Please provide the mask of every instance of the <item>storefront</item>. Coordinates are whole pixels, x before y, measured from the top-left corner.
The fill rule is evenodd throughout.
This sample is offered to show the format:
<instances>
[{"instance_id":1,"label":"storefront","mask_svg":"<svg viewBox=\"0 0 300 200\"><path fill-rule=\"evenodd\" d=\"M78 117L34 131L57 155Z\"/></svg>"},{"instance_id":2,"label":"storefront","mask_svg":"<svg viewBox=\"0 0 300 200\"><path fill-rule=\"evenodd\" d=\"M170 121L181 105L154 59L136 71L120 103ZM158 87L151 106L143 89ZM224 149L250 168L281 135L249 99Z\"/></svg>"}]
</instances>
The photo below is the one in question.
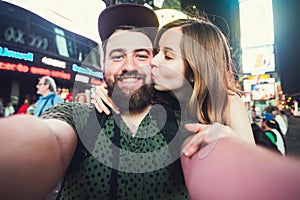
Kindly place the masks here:
<instances>
[{"instance_id":1,"label":"storefront","mask_svg":"<svg viewBox=\"0 0 300 200\"><path fill-rule=\"evenodd\" d=\"M78 61L77 63L64 60L60 60L56 58L48 56L44 56L37 52L28 51L26 52L22 51L6 46L0 46L0 96L7 101L15 101L28 95L34 95L36 91L35 85L38 81L38 78L42 76L50 76L54 78L58 87L58 92L64 97L70 92L79 93L77 92L82 92L94 85L100 84L103 77L102 72L87 67L83 67Z\"/></svg>"},{"instance_id":2,"label":"storefront","mask_svg":"<svg viewBox=\"0 0 300 200\"><path fill-rule=\"evenodd\" d=\"M75 93L84 92L91 89L94 85L101 84L101 80L103 79L103 75L100 69L98 48L98 44L82 36L73 33L55 25L36 15L26 10L4 2L0 2L0 18L1 22L0 27L0 98L3 98L5 102L11 101L18 104L21 103L23 98L28 95L32 96L36 94L36 85L40 76L52 76L55 80L58 88L58 92L64 99L70 93Z\"/></svg>"}]
</instances>

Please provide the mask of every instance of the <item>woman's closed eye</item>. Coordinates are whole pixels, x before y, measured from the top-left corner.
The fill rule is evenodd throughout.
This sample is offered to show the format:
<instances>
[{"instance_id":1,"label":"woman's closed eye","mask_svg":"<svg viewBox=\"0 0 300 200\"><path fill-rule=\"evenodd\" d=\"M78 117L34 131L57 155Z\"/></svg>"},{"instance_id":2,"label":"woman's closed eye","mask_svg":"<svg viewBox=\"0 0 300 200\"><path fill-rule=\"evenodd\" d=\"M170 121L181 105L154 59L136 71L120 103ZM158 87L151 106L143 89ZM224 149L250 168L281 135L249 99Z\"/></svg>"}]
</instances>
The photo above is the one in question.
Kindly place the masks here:
<instances>
[{"instance_id":1,"label":"woman's closed eye","mask_svg":"<svg viewBox=\"0 0 300 200\"><path fill-rule=\"evenodd\" d=\"M165 51L164 54L164 56L166 60L170 60L174 59L174 55L171 53L167 51Z\"/></svg>"}]
</instances>

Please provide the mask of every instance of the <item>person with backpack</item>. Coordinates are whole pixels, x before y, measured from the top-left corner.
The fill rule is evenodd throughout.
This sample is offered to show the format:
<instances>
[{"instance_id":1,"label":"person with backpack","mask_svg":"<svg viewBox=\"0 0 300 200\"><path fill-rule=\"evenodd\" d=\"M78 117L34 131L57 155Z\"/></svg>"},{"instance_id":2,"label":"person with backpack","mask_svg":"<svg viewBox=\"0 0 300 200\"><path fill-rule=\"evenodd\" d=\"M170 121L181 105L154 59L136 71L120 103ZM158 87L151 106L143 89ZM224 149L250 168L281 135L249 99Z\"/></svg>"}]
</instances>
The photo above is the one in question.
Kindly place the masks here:
<instances>
[{"instance_id":1,"label":"person with backpack","mask_svg":"<svg viewBox=\"0 0 300 200\"><path fill-rule=\"evenodd\" d=\"M40 96L36 103L35 102L34 115L40 117L44 111L53 106L59 103L64 102L64 100L56 94L56 84L53 78L49 76L44 76L40 78L38 83L36 86L37 90L37 94L40 95Z\"/></svg>"},{"instance_id":2,"label":"person with backpack","mask_svg":"<svg viewBox=\"0 0 300 200\"><path fill-rule=\"evenodd\" d=\"M265 133L265 131L255 122L251 124L252 129L256 145L258 145L274 151L280 153L280 152L277 148L277 147L270 139Z\"/></svg>"},{"instance_id":3,"label":"person with backpack","mask_svg":"<svg viewBox=\"0 0 300 200\"><path fill-rule=\"evenodd\" d=\"M265 113L262 120L262 127L265 132L265 135L271 140L273 144L275 144L277 148L284 157L286 154L286 144L285 139L281 131L277 121L275 120L274 116L268 113Z\"/></svg>"}]
</instances>

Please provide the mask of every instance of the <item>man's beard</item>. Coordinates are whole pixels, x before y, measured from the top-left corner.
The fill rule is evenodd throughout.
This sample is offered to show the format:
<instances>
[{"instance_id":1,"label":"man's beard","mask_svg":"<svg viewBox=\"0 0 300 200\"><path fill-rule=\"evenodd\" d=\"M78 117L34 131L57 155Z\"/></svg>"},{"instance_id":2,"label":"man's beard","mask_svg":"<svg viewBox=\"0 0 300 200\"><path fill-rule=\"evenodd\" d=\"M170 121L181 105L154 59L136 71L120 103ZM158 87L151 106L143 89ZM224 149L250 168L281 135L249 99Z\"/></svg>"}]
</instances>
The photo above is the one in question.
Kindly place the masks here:
<instances>
[{"instance_id":1,"label":"man's beard","mask_svg":"<svg viewBox=\"0 0 300 200\"><path fill-rule=\"evenodd\" d=\"M120 88L117 83L117 81L113 82L108 80L106 80L106 82L108 86L108 96L110 96L115 105L118 106L119 109L121 113L131 112L135 112L143 110L145 108L151 103L153 95L154 89L153 84L144 84L139 88L135 90L133 90L130 88ZM115 80L119 80L116 77ZM126 89L126 93L124 92Z\"/></svg>"}]
</instances>

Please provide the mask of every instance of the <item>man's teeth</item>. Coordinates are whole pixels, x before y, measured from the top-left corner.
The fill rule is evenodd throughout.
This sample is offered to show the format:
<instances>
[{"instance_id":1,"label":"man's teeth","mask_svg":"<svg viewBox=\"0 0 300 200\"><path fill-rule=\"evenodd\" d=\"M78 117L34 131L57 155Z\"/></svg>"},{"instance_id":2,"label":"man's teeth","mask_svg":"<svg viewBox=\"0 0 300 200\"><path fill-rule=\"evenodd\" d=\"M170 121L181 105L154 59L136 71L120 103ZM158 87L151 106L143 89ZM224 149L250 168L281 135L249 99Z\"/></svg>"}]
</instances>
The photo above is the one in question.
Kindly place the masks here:
<instances>
[{"instance_id":1,"label":"man's teeth","mask_svg":"<svg viewBox=\"0 0 300 200\"><path fill-rule=\"evenodd\" d=\"M141 78L135 77L125 77L118 79L124 82L133 82L138 80Z\"/></svg>"},{"instance_id":2,"label":"man's teeth","mask_svg":"<svg viewBox=\"0 0 300 200\"><path fill-rule=\"evenodd\" d=\"M135 78L126 78L121 80L124 82L133 82L139 80Z\"/></svg>"}]
</instances>

